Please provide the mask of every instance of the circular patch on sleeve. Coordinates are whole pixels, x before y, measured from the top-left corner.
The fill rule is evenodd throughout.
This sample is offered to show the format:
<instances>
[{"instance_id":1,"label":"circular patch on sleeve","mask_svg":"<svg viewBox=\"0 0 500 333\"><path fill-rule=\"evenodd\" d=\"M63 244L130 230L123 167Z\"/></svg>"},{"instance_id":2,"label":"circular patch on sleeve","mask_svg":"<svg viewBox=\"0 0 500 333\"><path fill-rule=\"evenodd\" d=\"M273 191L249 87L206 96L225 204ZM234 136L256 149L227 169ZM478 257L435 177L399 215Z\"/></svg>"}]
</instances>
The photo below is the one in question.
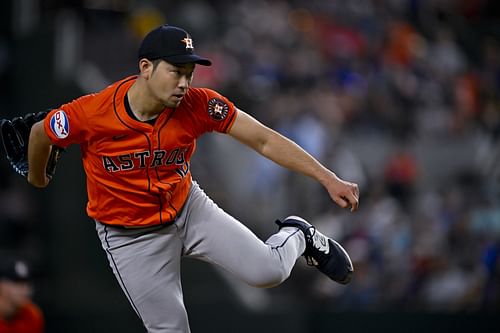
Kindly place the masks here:
<instances>
[{"instance_id":1,"label":"circular patch on sleeve","mask_svg":"<svg viewBox=\"0 0 500 333\"><path fill-rule=\"evenodd\" d=\"M68 118L66 114L63 110L57 110L52 116L50 120L50 127L52 131L57 138L63 139L67 137L69 133L69 123Z\"/></svg>"},{"instance_id":2,"label":"circular patch on sleeve","mask_svg":"<svg viewBox=\"0 0 500 333\"><path fill-rule=\"evenodd\" d=\"M220 99L216 98L212 98L208 103L208 112L211 118L217 121L221 121L225 119L226 118L229 111L229 107L225 102Z\"/></svg>"}]
</instances>

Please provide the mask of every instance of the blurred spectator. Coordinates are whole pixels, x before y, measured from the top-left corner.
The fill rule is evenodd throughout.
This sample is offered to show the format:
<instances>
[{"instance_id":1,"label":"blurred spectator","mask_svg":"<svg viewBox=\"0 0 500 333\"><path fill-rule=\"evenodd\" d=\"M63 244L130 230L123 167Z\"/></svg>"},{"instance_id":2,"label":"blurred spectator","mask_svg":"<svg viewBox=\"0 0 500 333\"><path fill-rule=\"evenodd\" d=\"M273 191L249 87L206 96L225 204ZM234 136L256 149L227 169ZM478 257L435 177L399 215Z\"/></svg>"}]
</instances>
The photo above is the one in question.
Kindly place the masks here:
<instances>
[{"instance_id":1,"label":"blurred spectator","mask_svg":"<svg viewBox=\"0 0 500 333\"><path fill-rule=\"evenodd\" d=\"M401 204L407 209L409 202L413 197L418 174L417 162L413 154L402 148L394 153L388 158L384 171L384 176L388 192L391 196L400 201Z\"/></svg>"},{"instance_id":2,"label":"blurred spectator","mask_svg":"<svg viewBox=\"0 0 500 333\"><path fill-rule=\"evenodd\" d=\"M20 259L5 255L0 256L0 333L40 333L44 332L44 317L40 308L31 301L32 292L31 273L27 263Z\"/></svg>"},{"instance_id":3,"label":"blurred spectator","mask_svg":"<svg viewBox=\"0 0 500 333\"><path fill-rule=\"evenodd\" d=\"M488 276L486 281L485 286L482 291L482 295L481 300L482 304L482 308L489 309L498 309L500 306L500 240L486 246L483 257L483 262L486 267Z\"/></svg>"}]
</instances>

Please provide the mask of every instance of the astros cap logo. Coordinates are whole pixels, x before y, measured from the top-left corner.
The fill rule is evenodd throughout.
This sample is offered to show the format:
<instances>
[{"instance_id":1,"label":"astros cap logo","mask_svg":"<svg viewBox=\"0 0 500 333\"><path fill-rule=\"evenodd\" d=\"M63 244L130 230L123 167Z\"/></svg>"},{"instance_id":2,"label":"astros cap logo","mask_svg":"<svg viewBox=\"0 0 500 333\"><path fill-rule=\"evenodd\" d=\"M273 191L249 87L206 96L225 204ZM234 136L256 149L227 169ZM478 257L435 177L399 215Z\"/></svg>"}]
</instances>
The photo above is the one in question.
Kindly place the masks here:
<instances>
[{"instance_id":1,"label":"astros cap logo","mask_svg":"<svg viewBox=\"0 0 500 333\"><path fill-rule=\"evenodd\" d=\"M185 45L186 43L186 49L194 49L193 44L193 42L191 38L188 37L190 36L186 36L185 38L180 41L184 43Z\"/></svg>"}]
</instances>

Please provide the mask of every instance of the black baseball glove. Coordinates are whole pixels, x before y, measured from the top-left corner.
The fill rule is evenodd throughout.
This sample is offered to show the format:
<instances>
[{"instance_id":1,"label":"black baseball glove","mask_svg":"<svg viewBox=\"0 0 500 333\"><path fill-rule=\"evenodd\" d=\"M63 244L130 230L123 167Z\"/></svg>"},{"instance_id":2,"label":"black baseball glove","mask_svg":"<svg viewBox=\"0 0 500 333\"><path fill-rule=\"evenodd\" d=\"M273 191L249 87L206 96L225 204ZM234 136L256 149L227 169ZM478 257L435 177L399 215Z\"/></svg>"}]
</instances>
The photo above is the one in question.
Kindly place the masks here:
<instances>
[{"instance_id":1,"label":"black baseball glove","mask_svg":"<svg viewBox=\"0 0 500 333\"><path fill-rule=\"evenodd\" d=\"M22 117L17 117L10 120L6 119L2 119L0 125L0 132L2 139L4 148L8 161L13 169L22 176L26 178L28 174L28 149L29 137L32 126L37 122L42 120L48 115L48 110L36 113L29 113ZM54 175L57 163L61 155L64 150L58 146L53 146L47 165L46 172L47 176L50 178Z\"/></svg>"}]
</instances>

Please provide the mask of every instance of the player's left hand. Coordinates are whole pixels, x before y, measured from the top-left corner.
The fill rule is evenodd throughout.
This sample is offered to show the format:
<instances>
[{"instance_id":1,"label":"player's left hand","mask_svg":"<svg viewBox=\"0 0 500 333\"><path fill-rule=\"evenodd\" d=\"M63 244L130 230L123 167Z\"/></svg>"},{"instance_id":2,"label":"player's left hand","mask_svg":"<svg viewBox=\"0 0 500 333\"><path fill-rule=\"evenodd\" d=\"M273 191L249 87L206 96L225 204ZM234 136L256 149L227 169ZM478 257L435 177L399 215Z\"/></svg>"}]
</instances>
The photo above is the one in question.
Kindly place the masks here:
<instances>
[{"instance_id":1,"label":"player's left hand","mask_svg":"<svg viewBox=\"0 0 500 333\"><path fill-rule=\"evenodd\" d=\"M357 211L359 204L359 189L357 184L351 182L345 181L334 175L329 183L325 185L328 192L333 201L338 205L343 208L350 208L351 212Z\"/></svg>"}]
</instances>

